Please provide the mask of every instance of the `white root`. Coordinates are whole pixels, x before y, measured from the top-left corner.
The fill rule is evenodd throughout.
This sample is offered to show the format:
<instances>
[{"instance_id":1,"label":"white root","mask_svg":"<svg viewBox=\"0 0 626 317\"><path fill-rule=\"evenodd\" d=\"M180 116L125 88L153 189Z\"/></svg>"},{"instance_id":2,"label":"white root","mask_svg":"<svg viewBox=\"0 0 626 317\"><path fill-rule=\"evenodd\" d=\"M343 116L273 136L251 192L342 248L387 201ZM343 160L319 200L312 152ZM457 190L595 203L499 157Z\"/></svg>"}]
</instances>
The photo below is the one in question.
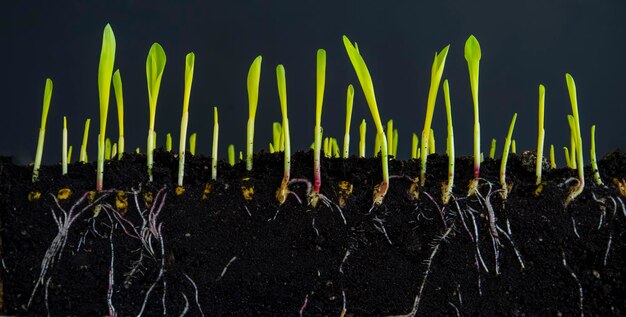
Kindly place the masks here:
<instances>
[{"instance_id":1,"label":"white root","mask_svg":"<svg viewBox=\"0 0 626 317\"><path fill-rule=\"evenodd\" d=\"M577 276L574 272L568 265L566 261L565 254L566 253L562 252L562 261L563 265L574 279L575 280L578 287L579 297L579 302L580 316L583 317L584 315L584 309L583 303L584 305L583 291L582 286Z\"/></svg>"},{"instance_id":2,"label":"white root","mask_svg":"<svg viewBox=\"0 0 626 317\"><path fill-rule=\"evenodd\" d=\"M221 280L226 273L230 265L236 260L237 260L237 256L233 256L225 266L222 271L219 277L216 278L216 282L217 281Z\"/></svg>"}]
</instances>

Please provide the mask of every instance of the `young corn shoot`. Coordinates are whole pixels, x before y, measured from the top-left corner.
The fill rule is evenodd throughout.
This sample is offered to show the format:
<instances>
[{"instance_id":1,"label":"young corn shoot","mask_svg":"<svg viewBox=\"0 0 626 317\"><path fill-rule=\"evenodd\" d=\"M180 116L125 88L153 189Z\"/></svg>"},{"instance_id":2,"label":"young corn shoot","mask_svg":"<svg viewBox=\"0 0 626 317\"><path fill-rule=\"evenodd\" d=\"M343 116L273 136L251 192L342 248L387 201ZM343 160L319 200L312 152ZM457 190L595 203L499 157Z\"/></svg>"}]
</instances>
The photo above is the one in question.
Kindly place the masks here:
<instances>
[{"instance_id":1,"label":"young corn shoot","mask_svg":"<svg viewBox=\"0 0 626 317\"><path fill-rule=\"evenodd\" d=\"M575 169L577 168L576 156L576 152L580 150L577 148L576 139L576 129L573 115L569 115L567 116L568 120L568 124L570 128L570 162L572 167L570 168Z\"/></svg>"},{"instance_id":2,"label":"young corn shoot","mask_svg":"<svg viewBox=\"0 0 626 317\"><path fill-rule=\"evenodd\" d=\"M377 134L375 138L374 149L374 155L375 157L379 157L381 151L381 147L379 135Z\"/></svg>"},{"instance_id":3,"label":"young corn shoot","mask_svg":"<svg viewBox=\"0 0 626 317\"><path fill-rule=\"evenodd\" d=\"M550 146L550 169L556 169L557 165L556 166L555 155L554 146L552 143Z\"/></svg>"},{"instance_id":4,"label":"young corn shoot","mask_svg":"<svg viewBox=\"0 0 626 317\"><path fill-rule=\"evenodd\" d=\"M104 150L106 134L106 127L112 78L116 47L116 43L114 34L109 24L107 24L104 30L102 42L101 54L98 71L99 110L100 118L100 129L98 145L97 178L96 187L97 191L101 191L103 187L103 179L105 154Z\"/></svg>"},{"instance_id":5,"label":"young corn shoot","mask_svg":"<svg viewBox=\"0 0 626 317\"><path fill-rule=\"evenodd\" d=\"M454 184L455 153L454 142L453 124L452 117L450 96L448 80L444 80L443 85L446 112L447 124L447 138L446 151L448 158L448 180L442 186L442 201L444 205L448 203L452 195L452 191Z\"/></svg>"},{"instance_id":6,"label":"young corn shoot","mask_svg":"<svg viewBox=\"0 0 626 317\"><path fill-rule=\"evenodd\" d=\"M331 156L331 146L330 139L329 137L325 137L323 141L323 147L324 157L326 158L330 158Z\"/></svg>"},{"instance_id":7,"label":"young corn shoot","mask_svg":"<svg viewBox=\"0 0 626 317\"><path fill-rule=\"evenodd\" d=\"M338 143L336 138L331 138L330 141L331 139L332 157L335 158L339 158L341 157L339 148Z\"/></svg>"},{"instance_id":8,"label":"young corn shoot","mask_svg":"<svg viewBox=\"0 0 626 317\"><path fill-rule=\"evenodd\" d=\"M196 133L192 133L189 138L190 149L189 150L190 154L195 156L196 144L197 135Z\"/></svg>"},{"instance_id":9,"label":"young corn shoot","mask_svg":"<svg viewBox=\"0 0 626 317\"><path fill-rule=\"evenodd\" d=\"M66 175L68 171L68 158L67 160L68 155L68 151L67 138L68 138L67 121L65 115L63 118L62 143L62 175Z\"/></svg>"},{"instance_id":10,"label":"young corn shoot","mask_svg":"<svg viewBox=\"0 0 626 317\"><path fill-rule=\"evenodd\" d=\"M393 153L392 155L397 158L397 154L398 140L398 130L396 129L394 129L393 134Z\"/></svg>"},{"instance_id":11,"label":"young corn shoot","mask_svg":"<svg viewBox=\"0 0 626 317\"><path fill-rule=\"evenodd\" d=\"M481 49L478 40L472 35L466 40L464 51L464 56L467 62L470 80L474 114L474 144L473 148L474 162L473 180L469 184L468 196L474 195L478 189L478 183L480 175L481 152L480 149L480 133L479 110L478 96L479 88L479 70L481 55Z\"/></svg>"},{"instance_id":12,"label":"young corn shoot","mask_svg":"<svg viewBox=\"0 0 626 317\"><path fill-rule=\"evenodd\" d=\"M539 186L542 181L543 152L544 143L545 137L544 120L545 104L545 87L540 84L539 87L539 98L538 121L538 136L536 158L536 185Z\"/></svg>"},{"instance_id":13,"label":"young corn shoot","mask_svg":"<svg viewBox=\"0 0 626 317\"><path fill-rule=\"evenodd\" d=\"M218 151L219 126L218 115L218 111L217 107L214 107L214 125L213 134L212 153L211 157L212 161L212 180L216 180L217 174Z\"/></svg>"},{"instance_id":14,"label":"young corn shoot","mask_svg":"<svg viewBox=\"0 0 626 317\"><path fill-rule=\"evenodd\" d=\"M106 138L105 140L105 144L104 151L105 161L111 159L111 145L110 138Z\"/></svg>"},{"instance_id":15,"label":"young corn shoot","mask_svg":"<svg viewBox=\"0 0 626 317\"><path fill-rule=\"evenodd\" d=\"M167 133L166 138L166 150L167 152L171 152L172 150L172 138L171 133Z\"/></svg>"},{"instance_id":16,"label":"young corn shoot","mask_svg":"<svg viewBox=\"0 0 626 317\"><path fill-rule=\"evenodd\" d=\"M138 147L135 149L135 153L138 154L142 153L140 151L140 147Z\"/></svg>"},{"instance_id":17,"label":"young corn shoot","mask_svg":"<svg viewBox=\"0 0 626 317\"><path fill-rule=\"evenodd\" d=\"M156 109L162 76L166 63L166 55L161 45L155 42L151 47L146 60L146 74L148 91L149 105L149 126L146 157L147 155L147 164L149 180L152 181L153 152L156 145L154 134L155 134L155 125Z\"/></svg>"},{"instance_id":18,"label":"young corn shoot","mask_svg":"<svg viewBox=\"0 0 626 317\"><path fill-rule=\"evenodd\" d=\"M389 155L392 156L394 155L393 142L393 120L388 120L387 125L387 133L386 133L388 148Z\"/></svg>"},{"instance_id":19,"label":"young corn shoot","mask_svg":"<svg viewBox=\"0 0 626 317\"><path fill-rule=\"evenodd\" d=\"M427 158L428 154L436 152L432 149L429 149L430 141L431 125L439 87L445 66L446 60L450 45L446 45L439 53L435 52L435 56L431 68L431 81L428 96L425 120L424 127L422 131L421 153L425 154L421 156L420 185L424 187L426 176Z\"/></svg>"},{"instance_id":20,"label":"young corn shoot","mask_svg":"<svg viewBox=\"0 0 626 317\"><path fill-rule=\"evenodd\" d=\"M87 163L88 159L87 157L87 153L86 149L87 149L88 140L90 125L90 119L88 118L85 123L83 137L79 157L79 161L82 163Z\"/></svg>"},{"instance_id":21,"label":"young corn shoot","mask_svg":"<svg viewBox=\"0 0 626 317\"><path fill-rule=\"evenodd\" d=\"M496 142L497 142L495 138L492 138L491 143L489 154L489 158L492 159L496 158L495 157L496 146Z\"/></svg>"},{"instance_id":22,"label":"young corn shoot","mask_svg":"<svg viewBox=\"0 0 626 317\"><path fill-rule=\"evenodd\" d=\"M365 157L366 149L366 135L367 125L365 119L363 119L360 125L359 130L360 134L359 145L359 158L363 158Z\"/></svg>"},{"instance_id":23,"label":"young corn shoot","mask_svg":"<svg viewBox=\"0 0 626 317\"><path fill-rule=\"evenodd\" d=\"M343 148L343 158L346 159L349 157L350 135L350 128L352 115L354 96L354 87L350 83L347 89L346 104L346 117L345 128Z\"/></svg>"},{"instance_id":24,"label":"young corn shoot","mask_svg":"<svg viewBox=\"0 0 626 317\"><path fill-rule=\"evenodd\" d=\"M70 164L72 160L73 148L74 147L70 145L68 150L67 153L67 160L68 164Z\"/></svg>"},{"instance_id":25,"label":"young corn shoot","mask_svg":"<svg viewBox=\"0 0 626 317\"><path fill-rule=\"evenodd\" d=\"M579 195L582 193L585 184L584 179L584 169L582 145L582 139L580 127L580 121L578 109L575 81L570 74L566 74L566 80L571 104L574 122L573 123L575 135L576 157L576 163L578 170L578 182L577 186L571 189L569 194L564 203L565 207L566 206Z\"/></svg>"},{"instance_id":26,"label":"young corn shoot","mask_svg":"<svg viewBox=\"0 0 626 317\"><path fill-rule=\"evenodd\" d=\"M343 42L349 57L360 83L377 130L377 139L380 143L381 149L382 177L382 182L374 188L373 197L373 205L381 205L388 190L389 184L388 158L387 145L385 134L380 116L376 99L372 80L368 69L357 47L351 43L349 39L344 34Z\"/></svg>"},{"instance_id":27,"label":"young corn shoot","mask_svg":"<svg viewBox=\"0 0 626 317\"><path fill-rule=\"evenodd\" d=\"M246 140L246 170L251 171L253 167L254 141L254 129L256 112L258 104L259 88L262 57L258 55L253 62L250 67L247 78L247 87L249 107L249 117L247 125Z\"/></svg>"},{"instance_id":28,"label":"young corn shoot","mask_svg":"<svg viewBox=\"0 0 626 317\"><path fill-rule=\"evenodd\" d=\"M284 66L282 64L277 66L276 70L278 91L282 117L282 134L284 137L284 176L280 187L276 193L276 197L280 204L283 204L286 200L287 196L290 192L288 186L290 179L290 145L289 126L287 108L287 101L286 82Z\"/></svg>"},{"instance_id":29,"label":"young corn shoot","mask_svg":"<svg viewBox=\"0 0 626 317\"><path fill-rule=\"evenodd\" d=\"M228 147L228 162L231 167L235 165L235 149L233 144L230 144Z\"/></svg>"},{"instance_id":30,"label":"young corn shoot","mask_svg":"<svg viewBox=\"0 0 626 317\"><path fill-rule=\"evenodd\" d=\"M112 147L111 148L111 158L115 158L118 153L118 147L117 143L113 143Z\"/></svg>"},{"instance_id":31,"label":"young corn shoot","mask_svg":"<svg viewBox=\"0 0 626 317\"><path fill-rule=\"evenodd\" d=\"M591 143L590 156L592 172L597 185L603 185L603 183L601 179L598 167L597 162L595 147L595 125L592 125L591 130Z\"/></svg>"},{"instance_id":32,"label":"young corn shoot","mask_svg":"<svg viewBox=\"0 0 626 317\"><path fill-rule=\"evenodd\" d=\"M311 204L315 207L319 199L319 196L321 184L321 160L320 155L323 131L321 124L322 110L325 86L326 64L326 51L322 49L318 49L316 56L316 99L315 116L314 139L314 176L313 191L309 199ZM328 144L325 138L324 143L325 156L330 158L330 149L327 149ZM286 116L285 114L283 117L283 121Z\"/></svg>"},{"instance_id":33,"label":"young corn shoot","mask_svg":"<svg viewBox=\"0 0 626 317\"><path fill-rule=\"evenodd\" d=\"M571 161L571 157L569 151L567 147L563 147L566 162L566 166L571 169L575 169L574 168Z\"/></svg>"},{"instance_id":34,"label":"young corn shoot","mask_svg":"<svg viewBox=\"0 0 626 317\"><path fill-rule=\"evenodd\" d=\"M179 148L178 184L179 188L183 186L185 155L189 110L189 103L194 71L195 59L195 54L192 52L186 55L184 82L184 88L183 107L180 131Z\"/></svg>"},{"instance_id":35,"label":"young corn shoot","mask_svg":"<svg viewBox=\"0 0 626 317\"><path fill-rule=\"evenodd\" d=\"M512 119L505 141L500 170L500 181L502 189L501 195L503 200L507 200L509 189L510 191L510 186L506 182L506 170L509 152L510 147L512 142L512 136L514 129L517 116L517 113L515 113Z\"/></svg>"},{"instance_id":36,"label":"young corn shoot","mask_svg":"<svg viewBox=\"0 0 626 317\"><path fill-rule=\"evenodd\" d=\"M417 159L417 158L419 139L416 133L413 133L412 135L412 139L411 158L413 159Z\"/></svg>"},{"instance_id":37,"label":"young corn shoot","mask_svg":"<svg viewBox=\"0 0 626 317\"><path fill-rule=\"evenodd\" d=\"M435 154L436 152L436 147L434 131L432 128L429 134L429 136L428 142L429 142L427 150L426 155Z\"/></svg>"},{"instance_id":38,"label":"young corn shoot","mask_svg":"<svg viewBox=\"0 0 626 317\"><path fill-rule=\"evenodd\" d=\"M117 159L122 159L123 154L125 149L124 128L124 112L123 95L123 91L120 71L118 68L113 75L113 83L116 101L118 113L118 126L119 134L117 151L119 154Z\"/></svg>"},{"instance_id":39,"label":"young corn shoot","mask_svg":"<svg viewBox=\"0 0 626 317\"><path fill-rule=\"evenodd\" d=\"M40 127L35 160L33 169L32 182L37 182L39 174L39 170L41 163L43 153L45 137L45 133L47 120L53 88L53 83L51 79L47 77L44 92L43 105L41 123Z\"/></svg>"},{"instance_id":40,"label":"young corn shoot","mask_svg":"<svg viewBox=\"0 0 626 317\"><path fill-rule=\"evenodd\" d=\"M511 145L511 152L512 154L516 154L517 153L516 148L517 148L516 145L516 141L517 140L513 139Z\"/></svg>"},{"instance_id":41,"label":"young corn shoot","mask_svg":"<svg viewBox=\"0 0 626 317\"><path fill-rule=\"evenodd\" d=\"M272 143L270 143L269 146L269 150L270 154L276 153L275 152L275 151L274 147Z\"/></svg>"},{"instance_id":42,"label":"young corn shoot","mask_svg":"<svg viewBox=\"0 0 626 317\"><path fill-rule=\"evenodd\" d=\"M273 143L270 144L275 152L279 150L281 146L280 145L282 130L282 125L278 122L274 122L273 125L272 135L273 137Z\"/></svg>"}]
</instances>

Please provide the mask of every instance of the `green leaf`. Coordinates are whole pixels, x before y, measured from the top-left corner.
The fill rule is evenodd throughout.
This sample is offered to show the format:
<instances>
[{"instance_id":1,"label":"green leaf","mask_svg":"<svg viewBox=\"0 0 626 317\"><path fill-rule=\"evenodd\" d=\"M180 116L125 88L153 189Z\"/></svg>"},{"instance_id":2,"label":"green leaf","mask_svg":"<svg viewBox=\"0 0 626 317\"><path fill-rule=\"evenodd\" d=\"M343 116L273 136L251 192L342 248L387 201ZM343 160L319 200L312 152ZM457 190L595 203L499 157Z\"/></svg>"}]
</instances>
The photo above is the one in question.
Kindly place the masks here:
<instances>
[{"instance_id":1,"label":"green leaf","mask_svg":"<svg viewBox=\"0 0 626 317\"><path fill-rule=\"evenodd\" d=\"M146 71L150 112L150 129L154 130L154 122L157 102L163 73L166 63L166 55L161 45L155 42L151 47L146 62Z\"/></svg>"},{"instance_id":2,"label":"green leaf","mask_svg":"<svg viewBox=\"0 0 626 317\"><path fill-rule=\"evenodd\" d=\"M184 89L184 93L183 112L188 112L190 96L193 78L194 72L195 58L195 54L192 52L186 55L186 60Z\"/></svg>"},{"instance_id":3,"label":"green leaf","mask_svg":"<svg viewBox=\"0 0 626 317\"><path fill-rule=\"evenodd\" d=\"M262 56L257 56L253 62L250 67L247 78L247 86L249 106L249 118L255 118L258 104L259 88L261 68Z\"/></svg>"},{"instance_id":4,"label":"green leaf","mask_svg":"<svg viewBox=\"0 0 626 317\"><path fill-rule=\"evenodd\" d=\"M286 79L284 66L282 64L277 66L276 70L278 87L279 96L281 109L281 112L284 119L288 117L287 112L287 104L286 83Z\"/></svg>"},{"instance_id":5,"label":"green leaf","mask_svg":"<svg viewBox=\"0 0 626 317\"><path fill-rule=\"evenodd\" d=\"M322 109L324 93L326 72L326 52L324 49L320 49L317 51L316 62L316 117L315 122L316 126L321 126L321 121Z\"/></svg>"},{"instance_id":6,"label":"green leaf","mask_svg":"<svg viewBox=\"0 0 626 317\"><path fill-rule=\"evenodd\" d=\"M116 40L111 26L107 24L104 29L98 74L99 101L100 103L100 129L101 139L104 140L105 134L110 94L111 79L112 77L114 64L116 47Z\"/></svg>"},{"instance_id":7,"label":"green leaf","mask_svg":"<svg viewBox=\"0 0 626 317\"><path fill-rule=\"evenodd\" d=\"M53 83L51 79L47 77L44 91L43 106L42 116L41 123L41 130L45 130L46 126L47 118L51 101L52 94L53 90Z\"/></svg>"}]
</instances>

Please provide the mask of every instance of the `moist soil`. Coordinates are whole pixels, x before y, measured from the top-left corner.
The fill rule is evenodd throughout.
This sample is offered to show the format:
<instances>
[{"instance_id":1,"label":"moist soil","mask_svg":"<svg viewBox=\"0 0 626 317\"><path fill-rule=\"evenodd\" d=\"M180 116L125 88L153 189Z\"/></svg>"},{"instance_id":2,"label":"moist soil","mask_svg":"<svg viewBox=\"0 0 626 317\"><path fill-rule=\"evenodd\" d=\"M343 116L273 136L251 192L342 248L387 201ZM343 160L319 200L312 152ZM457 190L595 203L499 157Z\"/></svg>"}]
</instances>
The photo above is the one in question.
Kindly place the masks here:
<instances>
[{"instance_id":1,"label":"moist soil","mask_svg":"<svg viewBox=\"0 0 626 317\"><path fill-rule=\"evenodd\" d=\"M585 189L567 208L563 204L576 171L565 169L545 170L543 192L535 196L534 162L526 154L508 158L507 181L513 186L505 202L498 191L500 161L486 159L481 166L480 196L467 196L467 186L472 176L472 158L457 158L454 197L446 207L441 204L441 183L447 179L447 156L432 155L428 159L428 177L417 201L407 194L420 168L416 160L390 160L391 187L382 205L372 209L372 190L381 180L380 158L322 159L322 192L331 202L313 207L306 202L306 185L300 183L289 186L302 202L293 194L280 206L274 196L282 180L283 154L256 154L253 172L247 172L243 161L232 167L220 161L217 180L211 182L211 160L203 156L187 158L184 193L176 192L178 158L161 150L155 154L154 181L149 182L144 155L125 154L123 159L106 162L103 192L90 197L95 188L95 164L72 163L67 176L61 176L60 165L41 167L39 183L31 183L32 166L15 166L9 158L0 158L0 249L2 260L0 283L0 310L6 315L97 316L159 316L374 316L414 314L421 316L501 315L522 316L621 316L626 315L626 247L624 198L612 180L626 178L626 153L617 150L598 162L605 186L596 185L588 168ZM312 152L297 152L292 158L291 177L312 179ZM338 208L342 180L351 183L352 190L340 212ZM244 199L243 189L254 187L251 200ZM73 192L65 200L59 191L66 187Z\"/></svg>"}]
</instances>

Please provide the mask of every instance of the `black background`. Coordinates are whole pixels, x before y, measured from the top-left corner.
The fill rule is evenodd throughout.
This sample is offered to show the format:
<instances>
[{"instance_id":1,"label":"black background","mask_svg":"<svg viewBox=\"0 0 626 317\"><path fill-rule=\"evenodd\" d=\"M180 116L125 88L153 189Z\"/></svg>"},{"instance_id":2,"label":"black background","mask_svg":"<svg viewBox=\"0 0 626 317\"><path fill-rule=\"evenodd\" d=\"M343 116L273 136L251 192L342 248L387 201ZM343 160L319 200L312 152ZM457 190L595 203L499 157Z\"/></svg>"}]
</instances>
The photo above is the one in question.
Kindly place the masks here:
<instances>
[{"instance_id":1,"label":"black background","mask_svg":"<svg viewBox=\"0 0 626 317\"><path fill-rule=\"evenodd\" d=\"M31 161L35 153L45 77L54 79L54 89L48 123L44 159L47 163L60 161L62 117L68 116L70 142L77 160L85 118L92 118L89 153L95 159L98 124L97 70L103 26L110 22L117 40L115 67L121 69L124 88L127 152L139 146L144 152L148 126L148 105L144 64L150 45L157 40L166 50L167 60L157 111L156 127L159 146L163 145L167 131L172 133L177 150L182 103L185 53L196 52L196 65L191 99L189 133L198 132L198 153L210 154L213 105L220 110L220 157L225 158L227 144L234 143L238 151L243 150L247 117L246 73L251 62L259 54L263 56L260 97L256 126L255 150L268 149L272 122L280 120L275 74L276 65L282 63L286 67L292 150L307 149L313 140L316 48L326 48L328 56L326 91L322 124L326 135L343 138L346 86L350 83L357 84L352 129L352 154L356 152L360 119L368 120L368 156L373 146L375 128L341 40L343 33L358 44L372 75L383 120L393 119L400 134L399 157L409 157L411 132L422 131L433 53L451 43L444 76L450 80L457 154L470 154L472 146L472 105L463 46L467 36L474 33L481 43L483 55L480 70L480 111L483 151L487 154L491 138L498 139L498 157L512 114L518 112L515 134L519 150L536 148L538 83L546 85L546 155L550 144L556 145L558 162L563 162L561 146L570 146L566 115L571 112L564 77L570 71L576 81L587 162L590 126L596 123L598 156L626 144L624 100L626 96L625 61L626 6L624 1L544 1L218 1L125 1L57 2L4 1L0 14L0 59L2 66L0 89L0 155L13 155L20 164ZM434 125L438 151L445 150L445 113L440 89ZM117 140L117 114L112 92L107 135Z\"/></svg>"}]
</instances>

